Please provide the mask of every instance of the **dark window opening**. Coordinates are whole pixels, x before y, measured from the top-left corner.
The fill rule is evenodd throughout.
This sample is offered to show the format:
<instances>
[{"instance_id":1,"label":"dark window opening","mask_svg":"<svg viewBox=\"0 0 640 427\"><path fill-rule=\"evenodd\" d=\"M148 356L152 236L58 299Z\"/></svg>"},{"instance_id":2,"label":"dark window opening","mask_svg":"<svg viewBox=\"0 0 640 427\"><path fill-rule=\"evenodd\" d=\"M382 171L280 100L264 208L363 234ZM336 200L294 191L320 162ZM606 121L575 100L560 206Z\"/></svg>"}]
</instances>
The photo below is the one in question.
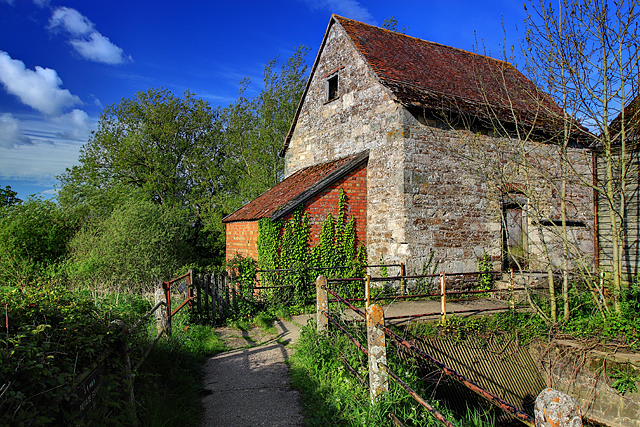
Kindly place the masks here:
<instances>
[{"instance_id":1,"label":"dark window opening","mask_svg":"<svg viewBox=\"0 0 640 427\"><path fill-rule=\"evenodd\" d=\"M327 79L326 83L327 101L328 102L338 98L338 75L336 74Z\"/></svg>"},{"instance_id":2,"label":"dark window opening","mask_svg":"<svg viewBox=\"0 0 640 427\"><path fill-rule=\"evenodd\" d=\"M541 220L534 223L534 225L538 225L550 227L553 226L558 227L562 227L562 220L550 220ZM588 225L583 221L577 220L566 220L566 227L580 227L584 228Z\"/></svg>"},{"instance_id":3,"label":"dark window opening","mask_svg":"<svg viewBox=\"0 0 640 427\"><path fill-rule=\"evenodd\" d=\"M507 270L513 268L515 269L527 267L526 240L526 218L523 214L523 207L526 202L512 198L503 202L502 208L503 252L503 269Z\"/></svg>"}]
</instances>

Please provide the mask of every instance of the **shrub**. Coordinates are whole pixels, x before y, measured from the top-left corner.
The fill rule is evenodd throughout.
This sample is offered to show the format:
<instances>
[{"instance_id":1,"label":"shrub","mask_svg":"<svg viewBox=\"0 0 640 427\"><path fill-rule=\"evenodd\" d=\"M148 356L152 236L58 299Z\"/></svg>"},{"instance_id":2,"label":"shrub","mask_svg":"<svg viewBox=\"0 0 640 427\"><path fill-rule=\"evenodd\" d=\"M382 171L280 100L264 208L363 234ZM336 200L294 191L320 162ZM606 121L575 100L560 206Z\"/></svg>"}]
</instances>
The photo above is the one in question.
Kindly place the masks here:
<instances>
[{"instance_id":1,"label":"shrub","mask_svg":"<svg viewBox=\"0 0 640 427\"><path fill-rule=\"evenodd\" d=\"M190 250L187 240L189 233L189 224L182 209L158 204L145 200L129 199L116 209L105 219L89 223L71 240L70 277L78 283L109 285L116 284L129 290L144 291L152 287L158 280L170 278L190 257Z\"/></svg>"}]
</instances>

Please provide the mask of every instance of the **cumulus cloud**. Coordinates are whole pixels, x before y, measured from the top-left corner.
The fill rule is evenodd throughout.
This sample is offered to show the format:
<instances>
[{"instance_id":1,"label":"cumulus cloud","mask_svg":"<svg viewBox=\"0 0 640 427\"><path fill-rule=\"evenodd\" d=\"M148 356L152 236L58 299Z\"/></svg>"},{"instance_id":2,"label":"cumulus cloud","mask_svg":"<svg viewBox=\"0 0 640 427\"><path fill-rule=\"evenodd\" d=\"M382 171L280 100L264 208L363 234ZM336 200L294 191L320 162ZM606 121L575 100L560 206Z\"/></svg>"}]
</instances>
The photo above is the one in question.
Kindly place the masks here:
<instances>
[{"instance_id":1,"label":"cumulus cloud","mask_svg":"<svg viewBox=\"0 0 640 427\"><path fill-rule=\"evenodd\" d=\"M82 103L79 97L71 94L67 89L61 89L62 81L55 70L38 66L33 70L27 69L22 61L11 58L8 53L0 51L0 81L8 92L16 96L25 104L46 114L57 115L65 108Z\"/></svg>"},{"instance_id":2,"label":"cumulus cloud","mask_svg":"<svg viewBox=\"0 0 640 427\"><path fill-rule=\"evenodd\" d=\"M357 20L371 24L376 24L376 21L371 13L357 0L304 0L309 6L315 9L325 9L337 14L342 15L348 18Z\"/></svg>"},{"instance_id":3,"label":"cumulus cloud","mask_svg":"<svg viewBox=\"0 0 640 427\"><path fill-rule=\"evenodd\" d=\"M94 24L86 17L74 9L65 7L59 7L53 12L48 25L49 30L66 32L70 39L69 42L80 55L86 59L97 62L109 64L119 64L131 60L131 56L125 56L123 50L111 42L108 38L104 36L96 30Z\"/></svg>"},{"instance_id":4,"label":"cumulus cloud","mask_svg":"<svg viewBox=\"0 0 640 427\"><path fill-rule=\"evenodd\" d=\"M29 145L33 143L28 137L24 136L20 122L9 113L0 115L0 147L6 148L10 148L22 145Z\"/></svg>"},{"instance_id":5,"label":"cumulus cloud","mask_svg":"<svg viewBox=\"0 0 640 427\"><path fill-rule=\"evenodd\" d=\"M53 119L57 123L64 126L66 129L62 131L56 132L56 136L62 139L71 140L81 140L85 141L93 129L93 125L88 115L84 110L74 109L72 112Z\"/></svg>"}]
</instances>

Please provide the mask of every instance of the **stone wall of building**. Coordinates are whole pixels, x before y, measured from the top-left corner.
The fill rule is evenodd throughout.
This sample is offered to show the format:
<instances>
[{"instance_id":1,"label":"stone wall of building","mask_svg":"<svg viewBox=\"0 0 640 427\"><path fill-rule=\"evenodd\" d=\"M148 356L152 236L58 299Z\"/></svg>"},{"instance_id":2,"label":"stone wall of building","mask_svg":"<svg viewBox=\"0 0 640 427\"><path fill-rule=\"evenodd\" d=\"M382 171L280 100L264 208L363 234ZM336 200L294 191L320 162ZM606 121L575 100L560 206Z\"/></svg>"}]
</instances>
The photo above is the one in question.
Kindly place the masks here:
<instances>
[{"instance_id":1,"label":"stone wall of building","mask_svg":"<svg viewBox=\"0 0 640 427\"><path fill-rule=\"evenodd\" d=\"M562 175L557 147L552 145L497 137L484 130L455 129L448 124L426 119L415 112L405 114L405 204L407 213L406 232L409 251L406 262L408 267L418 270L427 262L432 251L442 270L457 272L477 270L477 260L486 252L494 261L494 268L500 269L503 255L503 204L506 198L514 197L523 202L523 243L525 254L524 269L545 269L549 258L556 269L560 267L562 250L561 227L557 225L561 218L560 202ZM591 178L590 153L582 149L569 149L569 155L572 167L568 168L567 207L567 220L573 224L568 230L570 253L569 258L584 266L592 265L593 251L593 202L592 191L587 184Z\"/></svg>"},{"instance_id":2,"label":"stone wall of building","mask_svg":"<svg viewBox=\"0 0 640 427\"><path fill-rule=\"evenodd\" d=\"M370 262L377 262L382 255L386 261L403 261L406 250L404 229L403 164L404 160L403 141L402 106L392 99L391 93L382 85L356 49L340 25L336 23L332 26L314 74L285 157L285 177L304 167L369 150L369 159L367 169L367 234L366 243ZM326 78L337 71L339 97L327 103L325 91Z\"/></svg>"},{"instance_id":3,"label":"stone wall of building","mask_svg":"<svg viewBox=\"0 0 640 427\"><path fill-rule=\"evenodd\" d=\"M477 259L485 252L491 256L497 270L501 267L503 243L502 202L505 194L522 192L526 201L523 217L528 260L526 268L540 267L550 257L555 266L559 268L562 248L557 227L540 226L539 219L559 220L559 157L551 145L517 142L493 136L488 129L459 130L409 111L395 100L389 90L382 85L339 24L335 23L329 31L285 156L285 177L304 167L368 150L366 209L366 245L370 264L404 262L410 271L420 271L432 253L442 269L454 272L477 271ZM568 191L569 220L578 221L583 225L569 229L573 257L578 263L593 256L593 222L592 195L589 186L573 182ZM578 173L587 183L590 178L590 163L584 150L574 150L569 154L575 158ZM325 90L327 78L338 73L338 97L328 102Z\"/></svg>"}]
</instances>

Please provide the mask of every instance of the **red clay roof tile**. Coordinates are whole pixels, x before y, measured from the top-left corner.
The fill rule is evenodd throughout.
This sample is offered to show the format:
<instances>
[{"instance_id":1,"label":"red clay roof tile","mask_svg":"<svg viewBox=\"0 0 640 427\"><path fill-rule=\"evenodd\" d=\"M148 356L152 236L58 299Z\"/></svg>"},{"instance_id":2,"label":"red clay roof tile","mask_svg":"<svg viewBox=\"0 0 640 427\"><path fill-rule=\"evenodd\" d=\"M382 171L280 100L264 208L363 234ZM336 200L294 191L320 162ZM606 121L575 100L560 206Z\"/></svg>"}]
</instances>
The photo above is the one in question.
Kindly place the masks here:
<instances>
[{"instance_id":1,"label":"red clay roof tile","mask_svg":"<svg viewBox=\"0 0 640 427\"><path fill-rule=\"evenodd\" d=\"M538 127L542 116L544 122L556 115L562 116L562 110L545 94L509 63L448 46L419 39L334 15L334 19L341 25L384 85L388 87L404 105L431 109L465 113L484 118L494 117L511 121L514 113L530 124L534 121L534 114L538 111Z\"/></svg>"},{"instance_id":2,"label":"red clay roof tile","mask_svg":"<svg viewBox=\"0 0 640 427\"><path fill-rule=\"evenodd\" d=\"M299 197L316 185L318 191L331 184L331 177L346 167L354 167L362 163L358 160L368 158L368 152L364 152L357 155L346 157L326 163L314 165L298 171L236 211L223 219L224 223L240 221L252 221L273 216L280 209L291 209L297 206L288 206L292 203L299 205L298 201L305 201Z\"/></svg>"}]
</instances>

